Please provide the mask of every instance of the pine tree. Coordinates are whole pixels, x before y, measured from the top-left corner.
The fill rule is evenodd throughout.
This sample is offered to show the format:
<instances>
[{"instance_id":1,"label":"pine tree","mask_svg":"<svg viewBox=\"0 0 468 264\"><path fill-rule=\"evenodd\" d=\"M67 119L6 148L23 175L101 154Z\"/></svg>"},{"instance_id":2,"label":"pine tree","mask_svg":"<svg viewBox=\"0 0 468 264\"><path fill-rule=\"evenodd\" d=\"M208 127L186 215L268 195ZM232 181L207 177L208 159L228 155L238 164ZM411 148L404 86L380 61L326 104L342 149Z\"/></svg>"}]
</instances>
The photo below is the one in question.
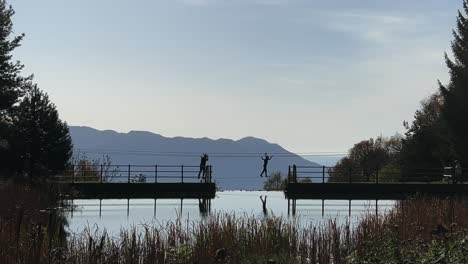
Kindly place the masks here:
<instances>
[{"instance_id":1,"label":"pine tree","mask_svg":"<svg viewBox=\"0 0 468 264\"><path fill-rule=\"evenodd\" d=\"M421 102L421 108L416 111L412 125L406 125L408 131L404 134L407 136L403 140L403 148L401 152L401 160L404 167L408 169L415 168L413 169L432 168L450 166L455 158L453 144L447 128L447 124L442 113L442 109L444 105L443 97L438 93L436 93Z\"/></svg>"},{"instance_id":2,"label":"pine tree","mask_svg":"<svg viewBox=\"0 0 468 264\"><path fill-rule=\"evenodd\" d=\"M16 109L15 119L14 124L17 130L15 134L14 149L18 157L16 166L26 173L31 176L42 176L47 175L51 172L61 171L67 166L72 154L72 143L67 124L60 120L55 105L50 102L48 95L44 93L34 84Z\"/></svg>"},{"instance_id":3,"label":"pine tree","mask_svg":"<svg viewBox=\"0 0 468 264\"><path fill-rule=\"evenodd\" d=\"M8 171L12 155L11 150L11 137L14 132L12 125L12 112L15 105L24 93L28 83L32 80L32 76L26 77L22 77L20 74L24 66L18 61L13 61L11 53L19 46L24 34L17 36L12 36L13 31L11 18L14 14L14 10L6 4L6 0L0 0L0 163L4 163L0 168L0 172Z\"/></svg>"},{"instance_id":4,"label":"pine tree","mask_svg":"<svg viewBox=\"0 0 468 264\"><path fill-rule=\"evenodd\" d=\"M464 166L468 166L468 20L459 10L457 20L457 29L453 31L454 39L451 46L454 57L453 61L446 53L445 56L446 64L449 69L450 77L450 82L445 86L439 83L441 93L444 99L442 111L444 120L447 124L449 131L451 140L458 158ZM464 0L463 6L465 14L468 14L468 1Z\"/></svg>"},{"instance_id":5,"label":"pine tree","mask_svg":"<svg viewBox=\"0 0 468 264\"><path fill-rule=\"evenodd\" d=\"M14 104L17 103L24 90L24 83L31 79L33 76L26 77L22 77L20 73L24 66L18 61L12 61L12 51L20 46L20 43L24 36L24 34L17 36L11 36L13 32L13 26L11 18L14 14L14 10L6 4L5 0L0 0L0 110L1 111L3 118L7 110L11 109Z\"/></svg>"}]
</instances>

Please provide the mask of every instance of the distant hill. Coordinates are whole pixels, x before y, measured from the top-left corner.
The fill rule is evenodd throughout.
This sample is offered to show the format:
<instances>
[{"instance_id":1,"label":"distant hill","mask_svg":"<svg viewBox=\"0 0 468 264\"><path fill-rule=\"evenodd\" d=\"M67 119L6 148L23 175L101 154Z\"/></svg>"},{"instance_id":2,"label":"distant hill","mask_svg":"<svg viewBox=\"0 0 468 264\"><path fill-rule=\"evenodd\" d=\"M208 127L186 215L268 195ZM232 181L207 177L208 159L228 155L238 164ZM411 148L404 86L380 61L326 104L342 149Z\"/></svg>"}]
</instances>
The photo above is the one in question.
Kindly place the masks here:
<instances>
[{"instance_id":1,"label":"distant hill","mask_svg":"<svg viewBox=\"0 0 468 264\"><path fill-rule=\"evenodd\" d=\"M170 138L144 131L131 131L127 133L120 133L110 130L100 131L90 127L70 126L70 130L73 141L75 152L79 152L90 158L100 158L104 155L108 155L111 159L113 164L133 164L148 165L152 164L167 165L199 165L199 154L204 153L212 154L208 163L213 166L213 178L223 190L262 190L265 178L259 177L262 167L262 161L259 157L227 157L217 153L289 153L288 157L273 157L269 165L269 173L280 170L285 176L289 165L293 164L307 166L320 166L319 164L306 160L299 156L289 152L277 144L270 143L262 139L247 137L236 141L228 139L190 138L178 137ZM177 154L166 155L161 153L170 153L192 153L184 156Z\"/></svg>"},{"instance_id":2,"label":"distant hill","mask_svg":"<svg viewBox=\"0 0 468 264\"><path fill-rule=\"evenodd\" d=\"M320 164L324 166L330 167L334 167L337 163L340 160L347 155L335 155L333 156L304 156L303 158L312 162Z\"/></svg>"}]
</instances>

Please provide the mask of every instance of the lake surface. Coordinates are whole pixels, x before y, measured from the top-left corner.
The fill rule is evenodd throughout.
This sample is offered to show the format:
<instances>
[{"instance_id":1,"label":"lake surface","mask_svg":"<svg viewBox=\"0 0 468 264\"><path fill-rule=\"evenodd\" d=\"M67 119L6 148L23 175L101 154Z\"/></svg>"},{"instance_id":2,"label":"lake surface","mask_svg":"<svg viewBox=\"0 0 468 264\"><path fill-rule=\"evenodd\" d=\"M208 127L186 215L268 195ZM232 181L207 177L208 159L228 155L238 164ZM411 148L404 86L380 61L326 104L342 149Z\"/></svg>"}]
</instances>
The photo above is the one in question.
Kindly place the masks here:
<instances>
[{"instance_id":1,"label":"lake surface","mask_svg":"<svg viewBox=\"0 0 468 264\"><path fill-rule=\"evenodd\" d=\"M119 200L109 199L107 200L73 200L74 210L68 213L69 230L74 233L82 231L85 227L96 227L107 230L111 234L116 234L123 228L137 227L143 224L162 224L180 219L186 222L196 222L208 215L200 211L198 200L190 199L157 199L141 199ZM349 221L354 222L366 212L376 213L376 200L352 200L350 209L348 200L324 200L323 215L322 214L322 200L297 200L296 216L288 215L288 203L283 192L249 191L224 191L216 193L216 198L212 200L211 210L209 214L226 213L238 216L249 216L264 217L260 196L267 196L267 206L268 216L274 216L297 220L302 225L307 225L311 223L318 224L326 219L334 218L341 222ZM378 200L377 212L381 214L391 209L396 201L388 200Z\"/></svg>"}]
</instances>

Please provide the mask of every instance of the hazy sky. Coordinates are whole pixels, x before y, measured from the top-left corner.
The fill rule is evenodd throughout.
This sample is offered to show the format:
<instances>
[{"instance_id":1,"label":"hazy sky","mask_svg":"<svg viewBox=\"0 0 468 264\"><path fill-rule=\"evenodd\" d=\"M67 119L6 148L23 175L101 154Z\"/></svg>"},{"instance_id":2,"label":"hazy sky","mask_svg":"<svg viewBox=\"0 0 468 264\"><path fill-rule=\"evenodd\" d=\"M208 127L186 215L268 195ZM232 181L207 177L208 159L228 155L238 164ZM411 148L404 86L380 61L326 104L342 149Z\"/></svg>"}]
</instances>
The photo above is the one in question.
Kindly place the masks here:
<instances>
[{"instance_id":1,"label":"hazy sky","mask_svg":"<svg viewBox=\"0 0 468 264\"><path fill-rule=\"evenodd\" d=\"M83 125L125 132L132 130L147 130L167 136L178 136L240 139L245 136L261 137L297 152L322 151L345 151L360 139L403 132L402 120L411 120L419 102L437 89L437 79L447 82L448 76L442 53L450 49L451 31L455 24L457 9L461 7L463 0L374 0L358 1L340 0L187 0L171 1L137 0L133 1L111 0L85 0L75 1L53 0L9 0L15 9L14 26L16 33L27 33L22 45L14 55L26 65L25 73L35 73L35 80L57 105L62 118L71 125Z\"/></svg>"}]
</instances>

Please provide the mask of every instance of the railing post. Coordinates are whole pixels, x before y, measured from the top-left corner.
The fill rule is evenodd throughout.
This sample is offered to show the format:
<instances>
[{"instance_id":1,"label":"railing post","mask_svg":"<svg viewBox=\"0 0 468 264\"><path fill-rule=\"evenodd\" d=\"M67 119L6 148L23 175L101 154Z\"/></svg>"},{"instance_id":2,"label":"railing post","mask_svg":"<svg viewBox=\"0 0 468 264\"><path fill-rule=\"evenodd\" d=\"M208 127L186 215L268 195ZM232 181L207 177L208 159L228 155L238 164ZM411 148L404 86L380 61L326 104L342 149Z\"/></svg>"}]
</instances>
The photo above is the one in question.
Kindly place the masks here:
<instances>
[{"instance_id":1,"label":"railing post","mask_svg":"<svg viewBox=\"0 0 468 264\"><path fill-rule=\"evenodd\" d=\"M103 166L101 163L100 168L100 183L103 183Z\"/></svg>"},{"instance_id":2,"label":"railing post","mask_svg":"<svg viewBox=\"0 0 468 264\"><path fill-rule=\"evenodd\" d=\"M131 168L131 166L129 163L128 168L128 183L130 183Z\"/></svg>"},{"instance_id":3,"label":"railing post","mask_svg":"<svg viewBox=\"0 0 468 264\"><path fill-rule=\"evenodd\" d=\"M158 168L157 164L156 166L155 164L155 183L157 183Z\"/></svg>"},{"instance_id":4,"label":"railing post","mask_svg":"<svg viewBox=\"0 0 468 264\"><path fill-rule=\"evenodd\" d=\"M292 182L291 181L291 167L289 164L288 169L288 183ZM288 201L289 203L289 200ZM288 209L289 211L289 208Z\"/></svg>"},{"instance_id":5,"label":"railing post","mask_svg":"<svg viewBox=\"0 0 468 264\"><path fill-rule=\"evenodd\" d=\"M181 182L184 183L184 165L181 165Z\"/></svg>"},{"instance_id":6,"label":"railing post","mask_svg":"<svg viewBox=\"0 0 468 264\"><path fill-rule=\"evenodd\" d=\"M212 165L210 165L209 181L210 184L212 181Z\"/></svg>"},{"instance_id":7,"label":"railing post","mask_svg":"<svg viewBox=\"0 0 468 264\"><path fill-rule=\"evenodd\" d=\"M72 168L72 185L75 181L75 166L73 163Z\"/></svg>"},{"instance_id":8,"label":"railing post","mask_svg":"<svg viewBox=\"0 0 468 264\"><path fill-rule=\"evenodd\" d=\"M294 182L297 183L297 168L295 164L293 164L293 174Z\"/></svg>"},{"instance_id":9,"label":"railing post","mask_svg":"<svg viewBox=\"0 0 468 264\"><path fill-rule=\"evenodd\" d=\"M322 182L324 185L325 181L325 166L323 166L322 169Z\"/></svg>"}]
</instances>

